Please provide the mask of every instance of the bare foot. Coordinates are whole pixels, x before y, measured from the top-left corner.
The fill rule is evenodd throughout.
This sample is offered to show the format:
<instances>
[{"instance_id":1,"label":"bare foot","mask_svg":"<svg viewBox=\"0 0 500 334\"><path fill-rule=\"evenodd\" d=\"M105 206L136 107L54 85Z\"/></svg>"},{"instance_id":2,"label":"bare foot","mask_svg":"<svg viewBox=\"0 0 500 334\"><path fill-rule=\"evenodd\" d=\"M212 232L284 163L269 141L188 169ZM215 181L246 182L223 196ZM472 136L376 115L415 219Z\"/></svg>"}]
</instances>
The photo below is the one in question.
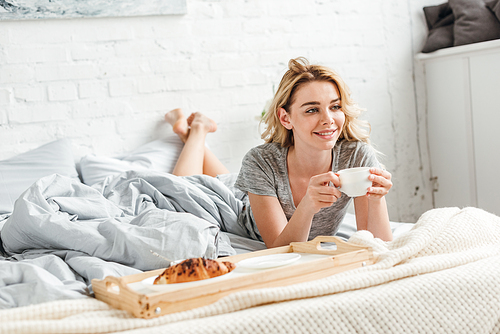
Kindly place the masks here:
<instances>
[{"instance_id":1,"label":"bare foot","mask_svg":"<svg viewBox=\"0 0 500 334\"><path fill-rule=\"evenodd\" d=\"M214 121L203 114L198 112L194 113L193 113L188 117L187 122L187 124L192 128L196 127L200 127L204 129L205 131L210 132L215 132L217 129L217 125Z\"/></svg>"},{"instance_id":2,"label":"bare foot","mask_svg":"<svg viewBox=\"0 0 500 334\"><path fill-rule=\"evenodd\" d=\"M189 131L189 127L188 122L185 117L181 109L177 108L172 110L165 114L165 120L172 125L173 131L175 133L180 137L184 143L187 139Z\"/></svg>"}]
</instances>

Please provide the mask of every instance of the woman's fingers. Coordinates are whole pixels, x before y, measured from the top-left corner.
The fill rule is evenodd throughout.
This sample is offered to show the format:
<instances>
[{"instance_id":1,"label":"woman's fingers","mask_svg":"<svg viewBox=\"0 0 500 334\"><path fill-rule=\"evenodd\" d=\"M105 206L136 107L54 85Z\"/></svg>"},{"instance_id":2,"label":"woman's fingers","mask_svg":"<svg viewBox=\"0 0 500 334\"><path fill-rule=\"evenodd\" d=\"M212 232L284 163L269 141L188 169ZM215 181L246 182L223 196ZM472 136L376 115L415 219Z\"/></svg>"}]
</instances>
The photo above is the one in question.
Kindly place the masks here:
<instances>
[{"instance_id":1,"label":"woman's fingers","mask_svg":"<svg viewBox=\"0 0 500 334\"><path fill-rule=\"evenodd\" d=\"M392 175L388 171L378 168L371 168L370 170L371 174L369 178L372 182L372 186L368 190L368 196L372 196L378 198L380 198L386 195L392 187L392 180L391 182Z\"/></svg>"},{"instance_id":2,"label":"woman's fingers","mask_svg":"<svg viewBox=\"0 0 500 334\"><path fill-rule=\"evenodd\" d=\"M310 184L315 184L323 186L324 185L329 185L333 184L336 188L337 187L341 184L340 183L338 176L332 172L328 172L326 173L320 174L313 176L310 180Z\"/></svg>"},{"instance_id":3,"label":"woman's fingers","mask_svg":"<svg viewBox=\"0 0 500 334\"><path fill-rule=\"evenodd\" d=\"M308 188L307 193L309 197L321 207L329 206L335 202L341 197L341 193L336 187L331 185L339 184L338 177L331 172L318 175L311 178Z\"/></svg>"},{"instance_id":4,"label":"woman's fingers","mask_svg":"<svg viewBox=\"0 0 500 334\"><path fill-rule=\"evenodd\" d=\"M337 189L335 187L327 186L321 186L318 192L318 197L317 197L320 202L329 203L333 203L341 197L341 192Z\"/></svg>"},{"instance_id":5,"label":"woman's fingers","mask_svg":"<svg viewBox=\"0 0 500 334\"><path fill-rule=\"evenodd\" d=\"M373 176L374 175L380 176L388 180L390 180L392 176L391 173L384 169L376 168L372 167L374 168L370 168L370 172Z\"/></svg>"},{"instance_id":6,"label":"woman's fingers","mask_svg":"<svg viewBox=\"0 0 500 334\"><path fill-rule=\"evenodd\" d=\"M311 179L311 182L316 183L319 187L321 193L328 195L334 195L337 199L341 197L341 192L336 188L340 185L340 181L337 175L332 172L321 174L316 176Z\"/></svg>"}]
</instances>

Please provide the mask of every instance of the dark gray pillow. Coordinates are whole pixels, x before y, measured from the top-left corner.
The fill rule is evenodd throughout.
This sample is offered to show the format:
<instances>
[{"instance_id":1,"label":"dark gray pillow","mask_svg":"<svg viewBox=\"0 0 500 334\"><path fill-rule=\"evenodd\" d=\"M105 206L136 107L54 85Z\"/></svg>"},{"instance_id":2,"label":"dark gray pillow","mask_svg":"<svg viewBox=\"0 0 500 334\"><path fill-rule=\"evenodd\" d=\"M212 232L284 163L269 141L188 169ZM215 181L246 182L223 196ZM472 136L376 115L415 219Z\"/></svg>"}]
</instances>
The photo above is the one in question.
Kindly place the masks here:
<instances>
[{"instance_id":1,"label":"dark gray pillow","mask_svg":"<svg viewBox=\"0 0 500 334\"><path fill-rule=\"evenodd\" d=\"M454 27L452 23L451 25L447 25L430 30L427 38L423 48L422 49L422 53L429 53L437 50L454 46L454 39L453 35Z\"/></svg>"},{"instance_id":2,"label":"dark gray pillow","mask_svg":"<svg viewBox=\"0 0 500 334\"><path fill-rule=\"evenodd\" d=\"M452 47L454 43L453 30L454 16L448 3L444 3L440 5L428 6L423 8L426 21L429 32L424 46L422 50L423 53L429 53L443 48Z\"/></svg>"},{"instance_id":3,"label":"dark gray pillow","mask_svg":"<svg viewBox=\"0 0 500 334\"><path fill-rule=\"evenodd\" d=\"M500 39L500 22L495 15L486 5L485 0L449 0L449 4L453 12L455 18L454 29L454 46L456 46L497 39Z\"/></svg>"},{"instance_id":4,"label":"dark gray pillow","mask_svg":"<svg viewBox=\"0 0 500 334\"><path fill-rule=\"evenodd\" d=\"M422 50L423 53L428 53L440 49L454 46L454 30L453 32L454 17L453 13L448 3L444 3L440 5L428 6L423 8L426 21L429 32L424 46Z\"/></svg>"},{"instance_id":5,"label":"dark gray pillow","mask_svg":"<svg viewBox=\"0 0 500 334\"><path fill-rule=\"evenodd\" d=\"M450 6L448 2L439 5L429 6L423 7L425 17L427 26L429 30L442 26L446 25L453 24L454 20L453 13Z\"/></svg>"},{"instance_id":6,"label":"dark gray pillow","mask_svg":"<svg viewBox=\"0 0 500 334\"><path fill-rule=\"evenodd\" d=\"M487 1L486 3L486 6L493 12L499 21L500 21L500 0L495 0L491 1Z\"/></svg>"}]
</instances>

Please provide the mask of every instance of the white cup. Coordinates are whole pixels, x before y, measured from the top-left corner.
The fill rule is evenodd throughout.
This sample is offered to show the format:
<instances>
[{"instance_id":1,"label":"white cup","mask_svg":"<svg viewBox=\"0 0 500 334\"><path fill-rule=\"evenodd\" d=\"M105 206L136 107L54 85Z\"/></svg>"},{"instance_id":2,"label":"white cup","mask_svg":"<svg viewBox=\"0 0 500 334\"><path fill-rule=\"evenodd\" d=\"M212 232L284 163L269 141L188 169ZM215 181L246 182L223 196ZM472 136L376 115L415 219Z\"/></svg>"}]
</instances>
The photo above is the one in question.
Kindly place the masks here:
<instances>
[{"instance_id":1,"label":"white cup","mask_svg":"<svg viewBox=\"0 0 500 334\"><path fill-rule=\"evenodd\" d=\"M341 170L335 173L339 175L340 182L340 186L338 189L345 194L350 197L354 197L363 196L367 193L368 188L371 187L372 183L369 179L370 172L369 171L370 167L355 167Z\"/></svg>"}]
</instances>

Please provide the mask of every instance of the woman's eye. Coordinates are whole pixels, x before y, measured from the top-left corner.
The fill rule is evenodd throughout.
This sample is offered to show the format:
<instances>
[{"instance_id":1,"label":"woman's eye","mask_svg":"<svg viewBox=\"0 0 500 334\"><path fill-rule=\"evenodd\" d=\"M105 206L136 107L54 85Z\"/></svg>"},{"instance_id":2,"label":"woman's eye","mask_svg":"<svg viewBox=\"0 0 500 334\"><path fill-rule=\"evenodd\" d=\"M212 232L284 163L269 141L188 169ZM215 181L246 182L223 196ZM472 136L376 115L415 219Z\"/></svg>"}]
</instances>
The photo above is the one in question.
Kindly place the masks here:
<instances>
[{"instance_id":1,"label":"woman's eye","mask_svg":"<svg viewBox=\"0 0 500 334\"><path fill-rule=\"evenodd\" d=\"M334 111L337 111L341 109L341 106L339 105L335 105L330 108Z\"/></svg>"},{"instance_id":2,"label":"woman's eye","mask_svg":"<svg viewBox=\"0 0 500 334\"><path fill-rule=\"evenodd\" d=\"M318 111L318 109L316 108L312 108L307 110L306 109L306 113L313 113Z\"/></svg>"}]
</instances>

